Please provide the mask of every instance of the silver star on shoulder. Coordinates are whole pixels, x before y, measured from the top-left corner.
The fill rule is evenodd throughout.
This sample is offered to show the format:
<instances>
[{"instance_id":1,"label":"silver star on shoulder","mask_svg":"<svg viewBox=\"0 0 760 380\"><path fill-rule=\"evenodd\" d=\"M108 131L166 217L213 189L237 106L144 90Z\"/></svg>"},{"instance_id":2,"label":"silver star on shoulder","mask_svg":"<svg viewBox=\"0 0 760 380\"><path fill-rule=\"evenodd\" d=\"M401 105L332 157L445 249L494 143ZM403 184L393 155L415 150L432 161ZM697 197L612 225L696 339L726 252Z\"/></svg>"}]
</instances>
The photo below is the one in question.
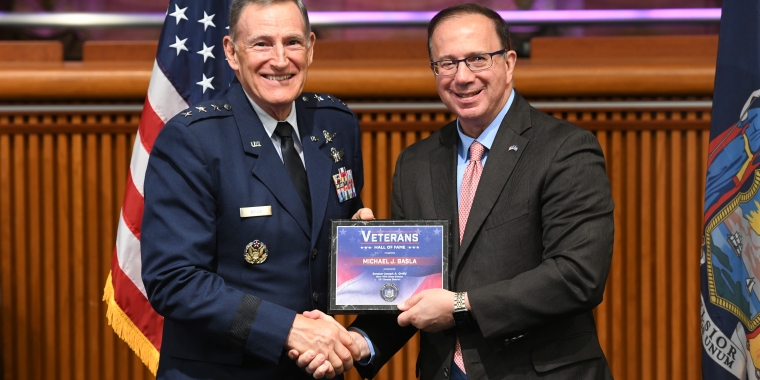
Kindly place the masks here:
<instances>
[{"instance_id":1,"label":"silver star on shoulder","mask_svg":"<svg viewBox=\"0 0 760 380\"><path fill-rule=\"evenodd\" d=\"M184 14L187 9L187 7L180 9L175 3L175 10L173 13L169 14L169 16L175 17L177 26L178 24L181 19L188 20L188 18Z\"/></svg>"},{"instance_id":2,"label":"silver star on shoulder","mask_svg":"<svg viewBox=\"0 0 760 380\"><path fill-rule=\"evenodd\" d=\"M314 98L318 100L319 101L325 100L322 97L317 94L314 94Z\"/></svg>"},{"instance_id":3,"label":"silver star on shoulder","mask_svg":"<svg viewBox=\"0 0 760 380\"><path fill-rule=\"evenodd\" d=\"M175 43L170 45L170 48L174 48L178 51L176 51L177 56L179 55L180 51L184 50L185 51L190 51L185 47L185 43L188 39L186 38L182 40L179 39L178 36L175 36Z\"/></svg>"},{"instance_id":4,"label":"silver star on shoulder","mask_svg":"<svg viewBox=\"0 0 760 380\"><path fill-rule=\"evenodd\" d=\"M216 26L212 21L213 17L214 19L215 14L209 15L204 11L204 18L200 20L198 20L198 22L203 24L204 26L204 31L206 31L207 27L210 26L216 27Z\"/></svg>"},{"instance_id":5,"label":"silver star on shoulder","mask_svg":"<svg viewBox=\"0 0 760 380\"><path fill-rule=\"evenodd\" d=\"M204 106L198 106L196 107L195 107L198 111L203 112L207 112L206 107Z\"/></svg>"},{"instance_id":6,"label":"silver star on shoulder","mask_svg":"<svg viewBox=\"0 0 760 380\"><path fill-rule=\"evenodd\" d=\"M192 111L188 111L181 114L181 115L185 117L193 116L192 115Z\"/></svg>"},{"instance_id":7,"label":"silver star on shoulder","mask_svg":"<svg viewBox=\"0 0 760 380\"><path fill-rule=\"evenodd\" d=\"M221 112L221 107L220 107L214 103L212 103L211 106L213 110Z\"/></svg>"}]
</instances>

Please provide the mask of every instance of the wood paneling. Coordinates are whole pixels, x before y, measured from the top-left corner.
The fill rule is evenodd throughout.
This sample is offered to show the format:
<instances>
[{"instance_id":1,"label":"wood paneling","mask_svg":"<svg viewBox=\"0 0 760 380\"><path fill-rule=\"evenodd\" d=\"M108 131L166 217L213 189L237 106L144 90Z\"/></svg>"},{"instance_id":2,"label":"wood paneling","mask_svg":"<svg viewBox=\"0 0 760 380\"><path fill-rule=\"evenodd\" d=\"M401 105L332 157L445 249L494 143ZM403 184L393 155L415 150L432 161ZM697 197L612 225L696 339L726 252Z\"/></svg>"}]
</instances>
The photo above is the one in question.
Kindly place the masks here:
<instances>
[{"instance_id":1,"label":"wood paneling","mask_svg":"<svg viewBox=\"0 0 760 380\"><path fill-rule=\"evenodd\" d=\"M0 363L1 379L152 379L152 375L106 323L102 292L108 272L139 113L17 113L0 111ZM699 286L698 267L710 109L589 109L580 111L559 106L544 111L584 127L596 135L604 151L615 204L615 240L613 260L603 303L595 311L600 339L616 379L699 379L700 355L698 309ZM656 58L632 62L560 62L520 61L515 74L516 88L531 101L545 101L710 100L715 60ZM150 62L28 63L24 64L0 63L0 98L14 103L37 104L53 100L71 103L121 101L142 104L150 73ZM403 102L437 100L435 85L428 66L413 60L339 62L324 60L313 64L306 89L336 94L350 104L381 99ZM399 152L454 118L450 112L429 110L404 111L391 109L357 113L361 124L365 172L364 202L380 218L390 217L391 178ZM419 344L416 337L381 372L380 380L414 378L414 365ZM339 321L348 324L351 316L338 316ZM355 371L349 372L348 380L359 379Z\"/></svg>"},{"instance_id":2,"label":"wood paneling","mask_svg":"<svg viewBox=\"0 0 760 380\"><path fill-rule=\"evenodd\" d=\"M135 114L111 115L80 114L76 115L0 115L0 283L2 287L2 370L6 379L149 379L153 377L106 325L104 306L100 299L108 271L131 146L139 117ZM699 376L698 279L698 255L709 114L706 110L664 113L660 111L634 112L575 111L557 109L548 111L594 131L604 150L615 203L615 243L613 261L603 303L595 310L600 338L616 379L691 379ZM362 195L366 206L373 208L378 219L390 217L390 180L398 153L453 118L449 112L381 112L358 113L363 131L366 186ZM381 373L380 379L413 378L419 338L414 338ZM338 316L339 322L349 323L351 316ZM359 379L354 370L346 378Z\"/></svg>"}]
</instances>

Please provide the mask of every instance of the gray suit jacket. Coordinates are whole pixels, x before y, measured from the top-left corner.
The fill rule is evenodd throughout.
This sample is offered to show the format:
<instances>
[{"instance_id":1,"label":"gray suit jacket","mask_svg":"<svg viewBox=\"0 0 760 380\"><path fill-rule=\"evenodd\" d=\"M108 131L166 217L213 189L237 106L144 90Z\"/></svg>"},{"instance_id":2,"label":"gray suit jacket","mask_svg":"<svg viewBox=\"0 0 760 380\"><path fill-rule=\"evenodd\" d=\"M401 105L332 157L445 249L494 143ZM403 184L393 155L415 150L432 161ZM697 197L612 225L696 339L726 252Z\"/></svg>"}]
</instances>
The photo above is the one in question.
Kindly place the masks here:
<instances>
[{"instance_id":1,"label":"gray suit jacket","mask_svg":"<svg viewBox=\"0 0 760 380\"><path fill-rule=\"evenodd\" d=\"M450 277L453 290L467 292L476 322L439 333L422 333L416 371L424 379L443 379L448 378L456 336L460 338L468 379L611 379L608 365L598 341L592 309L601 302L611 260L613 240L613 204L602 150L593 134L534 109L517 93L497 133L477 189L461 245L457 243L458 219L456 171L458 137L455 121L405 150L399 156L393 178L393 219L447 219L452 221L453 248ZM395 319L382 316L360 316L354 324L368 334L376 350L375 365L358 368L363 377L372 377L417 330L398 326Z\"/></svg>"}]
</instances>

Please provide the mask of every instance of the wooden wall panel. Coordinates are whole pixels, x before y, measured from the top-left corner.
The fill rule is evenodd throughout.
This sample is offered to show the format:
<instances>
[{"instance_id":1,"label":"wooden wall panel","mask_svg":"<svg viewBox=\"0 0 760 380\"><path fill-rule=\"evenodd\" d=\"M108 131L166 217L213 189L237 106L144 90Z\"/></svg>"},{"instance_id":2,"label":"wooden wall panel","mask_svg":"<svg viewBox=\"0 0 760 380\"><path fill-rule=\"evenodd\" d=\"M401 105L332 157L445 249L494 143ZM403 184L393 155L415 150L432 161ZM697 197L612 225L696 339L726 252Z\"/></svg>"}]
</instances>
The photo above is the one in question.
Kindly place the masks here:
<instances>
[{"instance_id":1,"label":"wooden wall panel","mask_svg":"<svg viewBox=\"0 0 760 380\"><path fill-rule=\"evenodd\" d=\"M49 115L0 115L0 296L0 351L4 379L153 379L152 375L105 323L105 306L100 299L110 265L116 229L139 114L99 114ZM579 124L596 134L605 155L615 203L615 241L613 261L603 303L595 310L599 336L616 379L699 379L700 346L697 309L699 293L698 266L709 111L574 111L560 108L546 111ZM391 178L399 151L453 119L449 112L391 111L360 113L365 173L364 203L380 218L390 217ZM414 378L414 365L419 345L417 336L381 371L380 380ZM346 379L358 380L358 374L351 370ZM348 325L351 315L337 318Z\"/></svg>"}]
</instances>

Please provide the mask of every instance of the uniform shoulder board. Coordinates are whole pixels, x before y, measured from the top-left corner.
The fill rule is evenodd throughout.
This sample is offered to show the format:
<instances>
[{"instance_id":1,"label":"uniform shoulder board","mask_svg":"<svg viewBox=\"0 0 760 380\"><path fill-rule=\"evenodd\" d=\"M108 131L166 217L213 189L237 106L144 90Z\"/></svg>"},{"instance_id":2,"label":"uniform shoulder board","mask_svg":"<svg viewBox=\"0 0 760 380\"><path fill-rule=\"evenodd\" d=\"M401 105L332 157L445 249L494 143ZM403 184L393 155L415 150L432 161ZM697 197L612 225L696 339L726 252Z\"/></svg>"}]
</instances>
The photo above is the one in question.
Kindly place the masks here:
<instances>
[{"instance_id":1,"label":"uniform shoulder board","mask_svg":"<svg viewBox=\"0 0 760 380\"><path fill-rule=\"evenodd\" d=\"M182 111L175 116L181 123L188 125L201 120L214 117L218 117L233 116L233 111L231 105L224 99L217 99L213 100L205 101L190 107Z\"/></svg>"},{"instance_id":2,"label":"uniform shoulder board","mask_svg":"<svg viewBox=\"0 0 760 380\"><path fill-rule=\"evenodd\" d=\"M306 93L302 93L300 97L296 100L303 102L307 108L333 108L351 112L349 108L346 105L346 104L336 97L328 94Z\"/></svg>"}]
</instances>

